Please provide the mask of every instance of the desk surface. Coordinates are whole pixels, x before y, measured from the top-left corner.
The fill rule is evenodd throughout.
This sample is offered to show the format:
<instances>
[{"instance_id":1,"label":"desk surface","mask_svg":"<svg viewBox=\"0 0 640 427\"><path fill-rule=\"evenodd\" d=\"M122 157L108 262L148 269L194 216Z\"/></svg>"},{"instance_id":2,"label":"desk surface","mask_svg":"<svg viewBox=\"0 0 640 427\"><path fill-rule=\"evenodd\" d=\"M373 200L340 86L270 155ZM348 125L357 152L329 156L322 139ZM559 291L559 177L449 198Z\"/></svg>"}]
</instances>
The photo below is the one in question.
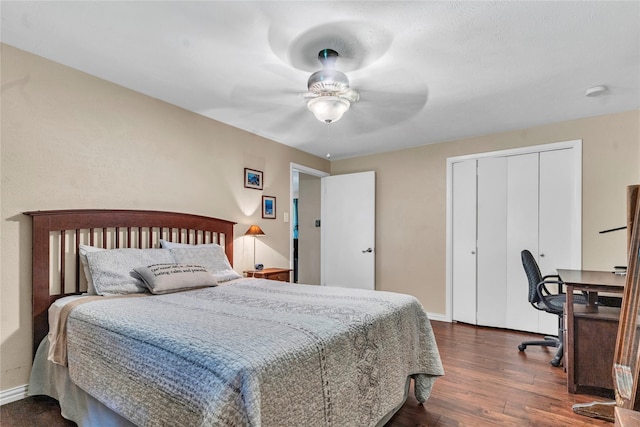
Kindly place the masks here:
<instances>
[{"instance_id":1,"label":"desk surface","mask_svg":"<svg viewBox=\"0 0 640 427\"><path fill-rule=\"evenodd\" d=\"M557 272L565 283L565 284L574 286L585 287L606 287L608 291L616 291L622 293L626 280L626 275L620 275L607 271L572 270L564 269L558 269Z\"/></svg>"}]
</instances>

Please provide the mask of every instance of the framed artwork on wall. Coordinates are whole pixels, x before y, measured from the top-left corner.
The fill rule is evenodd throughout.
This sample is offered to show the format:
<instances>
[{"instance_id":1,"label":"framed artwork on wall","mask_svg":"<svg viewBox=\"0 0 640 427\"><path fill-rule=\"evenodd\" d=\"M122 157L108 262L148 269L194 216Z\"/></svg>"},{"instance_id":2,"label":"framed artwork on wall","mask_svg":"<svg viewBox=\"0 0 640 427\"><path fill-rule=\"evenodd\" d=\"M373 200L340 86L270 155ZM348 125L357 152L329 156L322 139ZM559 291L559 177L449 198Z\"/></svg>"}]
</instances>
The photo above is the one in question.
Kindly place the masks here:
<instances>
[{"instance_id":1,"label":"framed artwork on wall","mask_svg":"<svg viewBox=\"0 0 640 427\"><path fill-rule=\"evenodd\" d=\"M262 196L262 218L269 219L276 219L276 198L271 196Z\"/></svg>"},{"instance_id":2,"label":"framed artwork on wall","mask_svg":"<svg viewBox=\"0 0 640 427\"><path fill-rule=\"evenodd\" d=\"M263 188L263 172L261 171L245 168L244 171L244 187L253 189L262 190Z\"/></svg>"}]
</instances>

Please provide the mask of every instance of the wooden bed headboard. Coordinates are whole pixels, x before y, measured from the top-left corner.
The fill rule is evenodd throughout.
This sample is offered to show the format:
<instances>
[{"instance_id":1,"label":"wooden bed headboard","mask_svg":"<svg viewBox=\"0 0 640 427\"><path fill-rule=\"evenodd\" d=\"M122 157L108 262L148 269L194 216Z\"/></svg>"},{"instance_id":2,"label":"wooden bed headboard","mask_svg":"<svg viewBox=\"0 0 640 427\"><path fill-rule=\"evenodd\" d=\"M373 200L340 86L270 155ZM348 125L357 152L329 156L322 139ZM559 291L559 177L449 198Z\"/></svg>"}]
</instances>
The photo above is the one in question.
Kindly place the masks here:
<instances>
[{"instance_id":1,"label":"wooden bed headboard","mask_svg":"<svg viewBox=\"0 0 640 427\"><path fill-rule=\"evenodd\" d=\"M217 243L224 247L229 260L233 266L233 229L235 222L214 218L190 214L142 210L106 210L83 209L79 210L59 210L23 212L32 217L32 265L33 349L34 355L40 342L48 334L48 308L55 300L64 296L83 293L84 275L81 271L78 249L80 243L107 249L118 248L149 248L158 247L161 239L174 242L194 244L205 243Z\"/></svg>"}]
</instances>

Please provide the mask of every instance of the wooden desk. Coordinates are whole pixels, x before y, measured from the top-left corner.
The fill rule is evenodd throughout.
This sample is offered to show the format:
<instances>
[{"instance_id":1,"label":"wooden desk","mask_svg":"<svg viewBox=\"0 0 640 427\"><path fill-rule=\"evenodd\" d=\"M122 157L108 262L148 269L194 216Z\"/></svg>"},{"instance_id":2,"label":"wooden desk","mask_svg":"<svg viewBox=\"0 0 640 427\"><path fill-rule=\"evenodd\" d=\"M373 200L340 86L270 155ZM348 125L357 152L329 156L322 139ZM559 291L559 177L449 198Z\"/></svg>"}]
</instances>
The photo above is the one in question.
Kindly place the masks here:
<instances>
[{"instance_id":1,"label":"wooden desk","mask_svg":"<svg viewBox=\"0 0 640 427\"><path fill-rule=\"evenodd\" d=\"M566 284L567 300L565 308L565 368L567 372L567 385L569 393L587 393L601 395L607 394L613 390L612 367L620 312L620 308L600 306L597 302L599 292L623 294L626 277L612 272L558 269L558 273ZM588 304L573 304L573 291L585 291L588 295Z\"/></svg>"}]
</instances>

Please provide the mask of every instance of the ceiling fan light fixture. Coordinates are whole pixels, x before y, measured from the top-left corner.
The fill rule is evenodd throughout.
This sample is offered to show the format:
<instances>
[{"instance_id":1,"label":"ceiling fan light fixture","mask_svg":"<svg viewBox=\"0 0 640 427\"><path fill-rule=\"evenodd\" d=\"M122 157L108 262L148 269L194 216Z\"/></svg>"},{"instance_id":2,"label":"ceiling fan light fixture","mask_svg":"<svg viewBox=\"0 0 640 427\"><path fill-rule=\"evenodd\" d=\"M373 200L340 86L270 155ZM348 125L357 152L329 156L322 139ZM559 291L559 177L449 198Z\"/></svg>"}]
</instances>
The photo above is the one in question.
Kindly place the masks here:
<instances>
[{"instance_id":1,"label":"ceiling fan light fixture","mask_svg":"<svg viewBox=\"0 0 640 427\"><path fill-rule=\"evenodd\" d=\"M326 95L328 96L320 96L310 99L307 104L308 109L313 113L316 118L320 121L328 124L340 120L344 113L349 110L351 104L348 100L338 96Z\"/></svg>"}]
</instances>

